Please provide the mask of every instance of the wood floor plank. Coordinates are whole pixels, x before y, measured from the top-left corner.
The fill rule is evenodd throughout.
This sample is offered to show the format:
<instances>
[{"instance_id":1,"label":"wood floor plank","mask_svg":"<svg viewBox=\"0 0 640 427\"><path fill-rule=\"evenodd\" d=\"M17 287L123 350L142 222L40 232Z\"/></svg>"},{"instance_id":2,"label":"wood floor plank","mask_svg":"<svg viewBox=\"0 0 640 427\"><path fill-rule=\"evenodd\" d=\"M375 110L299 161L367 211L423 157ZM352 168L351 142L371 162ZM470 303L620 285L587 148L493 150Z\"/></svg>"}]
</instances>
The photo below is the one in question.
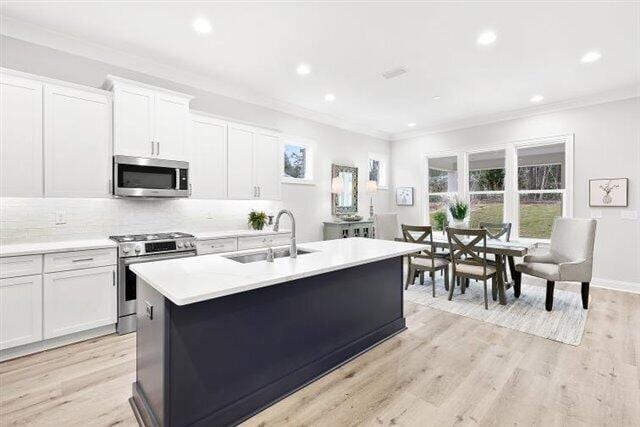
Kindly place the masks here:
<instances>
[{"instance_id":1,"label":"wood floor plank","mask_svg":"<svg viewBox=\"0 0 640 427\"><path fill-rule=\"evenodd\" d=\"M640 295L592 288L592 299L582 345L575 347L408 302L404 305L409 329L286 398L245 422L243 426L353 426L530 425L534 426L577 425L639 426L640 417ZM135 426L136 422L127 401L135 375L135 333L123 336L111 335L17 359L0 364L0 425L59 426ZM575 286L560 283L558 287L580 292Z\"/></svg>"}]
</instances>

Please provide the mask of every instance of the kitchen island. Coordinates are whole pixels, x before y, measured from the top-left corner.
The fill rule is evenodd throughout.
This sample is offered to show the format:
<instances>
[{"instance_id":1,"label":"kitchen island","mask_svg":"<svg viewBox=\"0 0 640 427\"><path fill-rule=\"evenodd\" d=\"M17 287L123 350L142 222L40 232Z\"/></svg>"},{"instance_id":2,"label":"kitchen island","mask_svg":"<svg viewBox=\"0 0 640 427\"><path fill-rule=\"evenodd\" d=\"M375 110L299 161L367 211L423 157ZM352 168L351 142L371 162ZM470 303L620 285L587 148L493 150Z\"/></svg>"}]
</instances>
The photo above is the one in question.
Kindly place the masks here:
<instances>
[{"instance_id":1,"label":"kitchen island","mask_svg":"<svg viewBox=\"0 0 640 427\"><path fill-rule=\"evenodd\" d=\"M237 258L247 254L209 255L137 264L130 268L137 276L137 375L131 403L139 423L148 426L235 425L378 344L405 329L402 293L402 256L423 249L423 245L358 238L300 244L298 258L276 258L274 262L261 261L249 262L253 257Z\"/></svg>"}]
</instances>

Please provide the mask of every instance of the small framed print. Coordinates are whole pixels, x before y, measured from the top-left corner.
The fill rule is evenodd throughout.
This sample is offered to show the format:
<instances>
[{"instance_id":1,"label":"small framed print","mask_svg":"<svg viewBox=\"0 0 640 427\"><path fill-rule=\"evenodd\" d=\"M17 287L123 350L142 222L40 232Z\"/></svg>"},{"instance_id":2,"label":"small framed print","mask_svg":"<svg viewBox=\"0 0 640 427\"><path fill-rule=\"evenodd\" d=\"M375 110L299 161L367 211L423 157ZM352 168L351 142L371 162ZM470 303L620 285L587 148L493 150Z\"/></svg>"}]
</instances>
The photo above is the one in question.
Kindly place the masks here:
<instances>
[{"instance_id":1,"label":"small framed print","mask_svg":"<svg viewBox=\"0 0 640 427\"><path fill-rule=\"evenodd\" d=\"M398 187L396 190L396 204L399 206L413 206L413 195L414 191L413 187Z\"/></svg>"},{"instance_id":2,"label":"small framed print","mask_svg":"<svg viewBox=\"0 0 640 427\"><path fill-rule=\"evenodd\" d=\"M611 178L609 179L593 179L589 180L589 207L628 207L628 178Z\"/></svg>"}]
</instances>

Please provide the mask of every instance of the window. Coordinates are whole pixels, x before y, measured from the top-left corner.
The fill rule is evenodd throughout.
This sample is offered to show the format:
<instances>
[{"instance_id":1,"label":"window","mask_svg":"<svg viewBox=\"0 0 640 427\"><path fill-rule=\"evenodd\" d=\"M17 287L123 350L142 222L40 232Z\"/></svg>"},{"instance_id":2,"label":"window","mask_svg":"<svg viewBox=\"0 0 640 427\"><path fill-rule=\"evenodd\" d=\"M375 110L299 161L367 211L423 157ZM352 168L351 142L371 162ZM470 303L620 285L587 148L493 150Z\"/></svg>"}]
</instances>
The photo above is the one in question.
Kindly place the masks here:
<instances>
[{"instance_id":1,"label":"window","mask_svg":"<svg viewBox=\"0 0 640 427\"><path fill-rule=\"evenodd\" d=\"M295 138L284 138L282 146L283 161L282 168L282 182L287 183L309 184L313 183L312 143Z\"/></svg>"},{"instance_id":2,"label":"window","mask_svg":"<svg viewBox=\"0 0 640 427\"><path fill-rule=\"evenodd\" d=\"M450 198L457 196L458 188L458 165L457 156L453 156L428 158L428 209L429 223L437 229L442 229L443 221L447 215L447 203Z\"/></svg>"},{"instance_id":3,"label":"window","mask_svg":"<svg viewBox=\"0 0 640 427\"><path fill-rule=\"evenodd\" d=\"M387 156L381 154L369 153L368 168L368 180L377 182L379 188L385 189L388 187L387 176Z\"/></svg>"},{"instance_id":4,"label":"window","mask_svg":"<svg viewBox=\"0 0 640 427\"><path fill-rule=\"evenodd\" d=\"M505 174L505 150L496 150L469 154L468 159L469 181L470 221L470 227L478 228L480 223L500 223L504 222Z\"/></svg>"},{"instance_id":5,"label":"window","mask_svg":"<svg viewBox=\"0 0 640 427\"><path fill-rule=\"evenodd\" d=\"M566 187L565 143L553 144L521 147L516 150L517 160L518 219L518 237L545 239L550 238L554 218L565 215Z\"/></svg>"}]
</instances>

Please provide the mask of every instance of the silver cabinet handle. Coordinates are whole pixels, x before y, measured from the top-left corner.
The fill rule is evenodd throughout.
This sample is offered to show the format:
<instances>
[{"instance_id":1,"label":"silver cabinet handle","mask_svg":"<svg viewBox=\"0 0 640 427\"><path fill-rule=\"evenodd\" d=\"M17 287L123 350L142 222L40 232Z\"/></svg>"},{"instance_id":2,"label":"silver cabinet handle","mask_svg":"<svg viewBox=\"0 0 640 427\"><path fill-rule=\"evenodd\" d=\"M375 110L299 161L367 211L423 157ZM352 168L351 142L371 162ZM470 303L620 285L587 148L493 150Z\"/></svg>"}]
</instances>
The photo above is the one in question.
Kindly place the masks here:
<instances>
[{"instance_id":1,"label":"silver cabinet handle","mask_svg":"<svg viewBox=\"0 0 640 427\"><path fill-rule=\"evenodd\" d=\"M188 195L191 196L192 194L192 185L193 184L189 183L188 188Z\"/></svg>"},{"instance_id":2,"label":"silver cabinet handle","mask_svg":"<svg viewBox=\"0 0 640 427\"><path fill-rule=\"evenodd\" d=\"M82 259L73 259L72 262L85 262L92 261L95 259L93 258L84 258Z\"/></svg>"},{"instance_id":3,"label":"silver cabinet handle","mask_svg":"<svg viewBox=\"0 0 640 427\"><path fill-rule=\"evenodd\" d=\"M256 187L258 188L258 197L261 197L261 188L260 186Z\"/></svg>"},{"instance_id":4,"label":"silver cabinet handle","mask_svg":"<svg viewBox=\"0 0 640 427\"><path fill-rule=\"evenodd\" d=\"M153 157L155 153L154 152L154 141L151 141L151 154Z\"/></svg>"},{"instance_id":5,"label":"silver cabinet handle","mask_svg":"<svg viewBox=\"0 0 640 427\"><path fill-rule=\"evenodd\" d=\"M112 193L112 180L110 179L108 181L107 192L110 196Z\"/></svg>"},{"instance_id":6,"label":"silver cabinet handle","mask_svg":"<svg viewBox=\"0 0 640 427\"><path fill-rule=\"evenodd\" d=\"M156 144L156 155L158 155L159 157L160 153L160 142L156 142L157 146Z\"/></svg>"},{"instance_id":7,"label":"silver cabinet handle","mask_svg":"<svg viewBox=\"0 0 640 427\"><path fill-rule=\"evenodd\" d=\"M112 286L116 287L116 271L114 270L112 270L112 278L113 276Z\"/></svg>"}]
</instances>

